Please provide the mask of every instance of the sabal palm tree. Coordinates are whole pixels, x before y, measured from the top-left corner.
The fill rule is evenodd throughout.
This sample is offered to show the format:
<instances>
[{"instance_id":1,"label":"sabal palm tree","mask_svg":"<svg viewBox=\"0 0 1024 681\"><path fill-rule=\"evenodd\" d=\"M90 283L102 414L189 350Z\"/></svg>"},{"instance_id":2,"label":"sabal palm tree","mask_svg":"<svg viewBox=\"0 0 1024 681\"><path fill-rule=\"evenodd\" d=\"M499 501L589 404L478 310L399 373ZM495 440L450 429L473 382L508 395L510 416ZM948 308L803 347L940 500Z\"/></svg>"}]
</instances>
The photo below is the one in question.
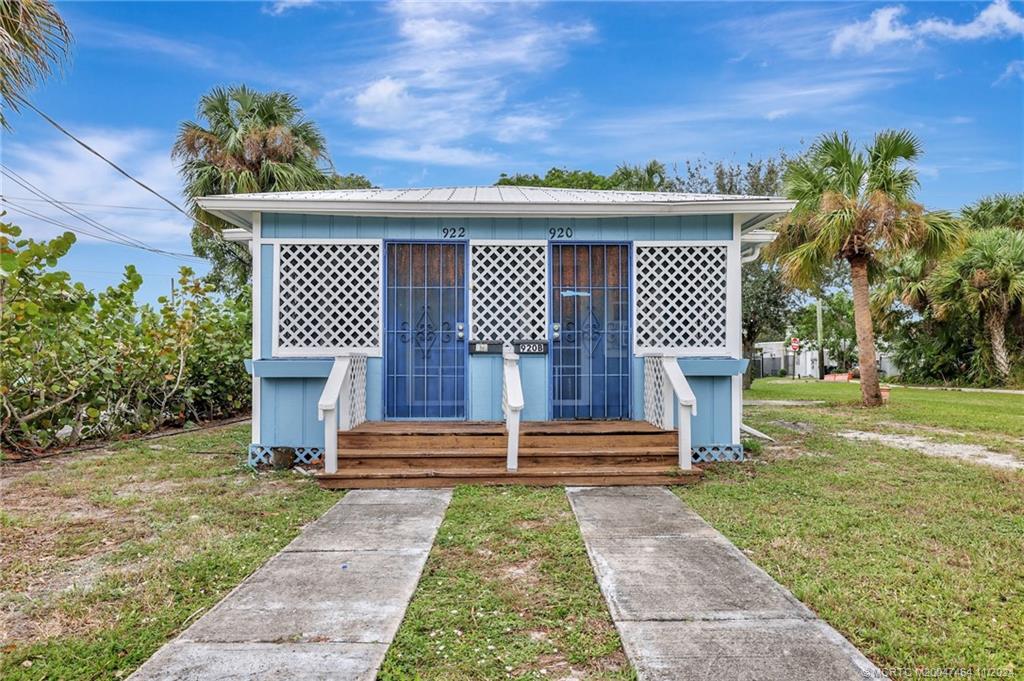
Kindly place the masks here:
<instances>
[{"instance_id":1,"label":"sabal palm tree","mask_svg":"<svg viewBox=\"0 0 1024 681\"><path fill-rule=\"evenodd\" d=\"M934 300L934 306L939 315L947 315L961 305L979 316L992 353L992 359L997 376L1003 383L1011 374L1010 356L1006 340L1007 322L1013 308L1024 304L1024 231L1003 227L973 231L967 238L966 246L937 268L928 279L928 289Z\"/></svg>"},{"instance_id":2,"label":"sabal palm tree","mask_svg":"<svg viewBox=\"0 0 1024 681\"><path fill-rule=\"evenodd\" d=\"M1017 194L997 194L983 198L974 204L965 207L961 212L963 219L971 229L986 229L996 227L1006 227L1018 230L1024 230L1024 193Z\"/></svg>"},{"instance_id":3,"label":"sabal palm tree","mask_svg":"<svg viewBox=\"0 0 1024 681\"><path fill-rule=\"evenodd\" d=\"M935 267L935 262L925 258L917 253L907 253L886 267L880 282L873 287L871 294L873 319L877 321L884 331L897 329L903 318L902 312L909 311L920 314L928 309L930 302L926 283L928 275Z\"/></svg>"},{"instance_id":4,"label":"sabal palm tree","mask_svg":"<svg viewBox=\"0 0 1024 681\"><path fill-rule=\"evenodd\" d=\"M665 191L671 188L671 181L668 176L665 165L657 160L652 160L643 166L638 165L620 164L609 178L609 184L616 189L635 191Z\"/></svg>"},{"instance_id":5,"label":"sabal palm tree","mask_svg":"<svg viewBox=\"0 0 1024 681\"><path fill-rule=\"evenodd\" d=\"M783 181L785 195L798 202L793 211L779 227L779 235L768 253L778 258L787 281L800 288L811 288L818 284L837 258L849 263L860 367L862 400L867 407L881 404L870 296L869 271L877 268L880 256L893 260L905 253L918 252L929 257L947 248L956 239L956 223L947 213L928 213L913 198L919 179L910 164L920 156L922 146L909 131L886 131L878 133L871 144L860 151L845 132L826 134L814 142L806 155L788 162Z\"/></svg>"},{"instance_id":6,"label":"sabal palm tree","mask_svg":"<svg viewBox=\"0 0 1024 681\"><path fill-rule=\"evenodd\" d=\"M67 56L72 37L62 18L48 0L0 0L0 128L11 129L4 111L16 110L26 91L62 64Z\"/></svg>"},{"instance_id":7,"label":"sabal palm tree","mask_svg":"<svg viewBox=\"0 0 1024 681\"><path fill-rule=\"evenodd\" d=\"M243 284L248 278L251 264L247 250L217 238L206 225L222 230L227 224L197 206L195 198L214 194L314 190L332 188L339 183L328 158L325 139L315 123L305 119L295 97L283 92L261 93L241 85L225 88L218 86L202 97L198 109L199 122L182 122L172 153L185 184L184 190L197 221L192 233L193 248L197 254L212 259L214 267L213 276L223 284Z\"/></svg>"}]
</instances>

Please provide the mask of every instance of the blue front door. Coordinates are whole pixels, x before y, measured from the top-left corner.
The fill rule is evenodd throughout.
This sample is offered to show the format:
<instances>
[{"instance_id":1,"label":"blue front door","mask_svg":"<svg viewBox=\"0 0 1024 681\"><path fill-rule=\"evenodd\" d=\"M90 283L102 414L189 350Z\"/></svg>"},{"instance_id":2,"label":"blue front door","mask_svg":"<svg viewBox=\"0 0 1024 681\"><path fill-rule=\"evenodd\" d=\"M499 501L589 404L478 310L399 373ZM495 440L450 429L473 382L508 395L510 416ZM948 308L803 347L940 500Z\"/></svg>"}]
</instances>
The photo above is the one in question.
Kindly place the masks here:
<instances>
[{"instance_id":1,"label":"blue front door","mask_svg":"<svg viewBox=\"0 0 1024 681\"><path fill-rule=\"evenodd\" d=\"M625 244L573 244L552 244L551 270L552 352L552 413L554 419L628 419L630 414L631 363L629 246Z\"/></svg>"},{"instance_id":2,"label":"blue front door","mask_svg":"<svg viewBox=\"0 0 1024 681\"><path fill-rule=\"evenodd\" d=\"M385 362L385 417L399 419L465 419L466 313L466 247L464 243L405 242L386 244Z\"/></svg>"}]
</instances>

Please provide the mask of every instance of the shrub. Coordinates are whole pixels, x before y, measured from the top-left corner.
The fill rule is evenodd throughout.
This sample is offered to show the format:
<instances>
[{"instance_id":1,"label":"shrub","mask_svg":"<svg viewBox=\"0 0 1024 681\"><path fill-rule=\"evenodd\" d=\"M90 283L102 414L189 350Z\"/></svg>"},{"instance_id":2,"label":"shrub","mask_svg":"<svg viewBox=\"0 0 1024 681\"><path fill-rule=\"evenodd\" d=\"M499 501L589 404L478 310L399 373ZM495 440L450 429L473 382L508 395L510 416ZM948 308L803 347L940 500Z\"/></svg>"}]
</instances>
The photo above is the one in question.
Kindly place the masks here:
<instances>
[{"instance_id":1,"label":"shrub","mask_svg":"<svg viewBox=\"0 0 1024 681\"><path fill-rule=\"evenodd\" d=\"M162 426L231 415L249 408L249 379L242 366L251 344L248 304L213 298L211 288L187 268L182 268L178 282L180 293L172 299L160 298L158 307L136 305L135 296L143 280L133 266L126 266L123 281L96 294L71 281L68 273L56 269L59 259L68 252L76 239L70 232L45 242L19 238L20 228L0 221L0 424L4 446L23 452L41 451L58 443L75 444L80 440L155 429Z\"/></svg>"},{"instance_id":2,"label":"shrub","mask_svg":"<svg viewBox=\"0 0 1024 681\"><path fill-rule=\"evenodd\" d=\"M777 373L777 376L781 378L782 377L786 377L788 374L787 370L783 368L780 368Z\"/></svg>"}]
</instances>

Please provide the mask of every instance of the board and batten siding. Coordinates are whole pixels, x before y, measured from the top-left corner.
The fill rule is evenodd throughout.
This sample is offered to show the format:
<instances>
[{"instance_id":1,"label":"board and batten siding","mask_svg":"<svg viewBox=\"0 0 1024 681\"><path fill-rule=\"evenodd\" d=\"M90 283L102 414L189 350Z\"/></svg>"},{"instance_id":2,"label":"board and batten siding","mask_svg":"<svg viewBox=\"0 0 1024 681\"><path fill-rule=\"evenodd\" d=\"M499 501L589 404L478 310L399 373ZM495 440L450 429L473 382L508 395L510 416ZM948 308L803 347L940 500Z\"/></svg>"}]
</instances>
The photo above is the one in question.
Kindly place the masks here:
<instances>
[{"instance_id":1,"label":"board and batten siding","mask_svg":"<svg viewBox=\"0 0 1024 681\"><path fill-rule=\"evenodd\" d=\"M264 213L261 220L263 239L301 238L310 239L353 238L412 239L440 239L445 228L465 229L464 239L549 239L549 229L572 228L574 241L691 240L731 240L733 235L732 215L647 216L641 217L614 218L422 218L304 215Z\"/></svg>"},{"instance_id":2,"label":"board and batten siding","mask_svg":"<svg viewBox=\"0 0 1024 681\"><path fill-rule=\"evenodd\" d=\"M260 240L346 239L438 240L446 236L443 229L458 229L458 239L550 240L550 229L572 229L572 237L564 242L615 241L732 241L735 224L731 215L700 215L609 218L437 218L334 216L263 213L260 219ZM261 441L266 446L323 447L322 425L317 419L317 401L331 366L330 358L308 359L273 358L274 243L260 244L259 353L253 369L262 386L259 392ZM700 406L693 422L693 445L734 443L732 417L735 383L731 375L687 375ZM470 354L467 366L467 420L501 421L501 356ZM524 356L519 360L524 394L528 395L522 417L528 421L549 419L549 377L548 356ZM383 420L383 358L367 358L366 419ZM633 357L631 407L633 419L643 419L643 358Z\"/></svg>"}]
</instances>

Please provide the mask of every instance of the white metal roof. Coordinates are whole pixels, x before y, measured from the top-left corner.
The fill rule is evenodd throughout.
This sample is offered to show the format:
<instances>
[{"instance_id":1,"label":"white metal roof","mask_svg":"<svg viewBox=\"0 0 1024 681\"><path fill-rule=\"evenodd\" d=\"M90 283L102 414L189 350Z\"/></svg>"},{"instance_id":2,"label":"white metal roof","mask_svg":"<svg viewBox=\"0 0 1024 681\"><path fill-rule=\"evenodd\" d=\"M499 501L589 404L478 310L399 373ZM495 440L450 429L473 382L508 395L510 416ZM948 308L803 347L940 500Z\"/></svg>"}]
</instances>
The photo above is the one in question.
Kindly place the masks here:
<instances>
[{"instance_id":1,"label":"white metal roof","mask_svg":"<svg viewBox=\"0 0 1024 681\"><path fill-rule=\"evenodd\" d=\"M219 195L203 197L197 201L202 208L230 222L245 227L251 227L251 212L271 212L358 215L497 217L613 217L617 216L740 213L769 218L790 211L794 202L779 197L634 191L566 189L510 186L465 186L415 189L363 189Z\"/></svg>"}]
</instances>

